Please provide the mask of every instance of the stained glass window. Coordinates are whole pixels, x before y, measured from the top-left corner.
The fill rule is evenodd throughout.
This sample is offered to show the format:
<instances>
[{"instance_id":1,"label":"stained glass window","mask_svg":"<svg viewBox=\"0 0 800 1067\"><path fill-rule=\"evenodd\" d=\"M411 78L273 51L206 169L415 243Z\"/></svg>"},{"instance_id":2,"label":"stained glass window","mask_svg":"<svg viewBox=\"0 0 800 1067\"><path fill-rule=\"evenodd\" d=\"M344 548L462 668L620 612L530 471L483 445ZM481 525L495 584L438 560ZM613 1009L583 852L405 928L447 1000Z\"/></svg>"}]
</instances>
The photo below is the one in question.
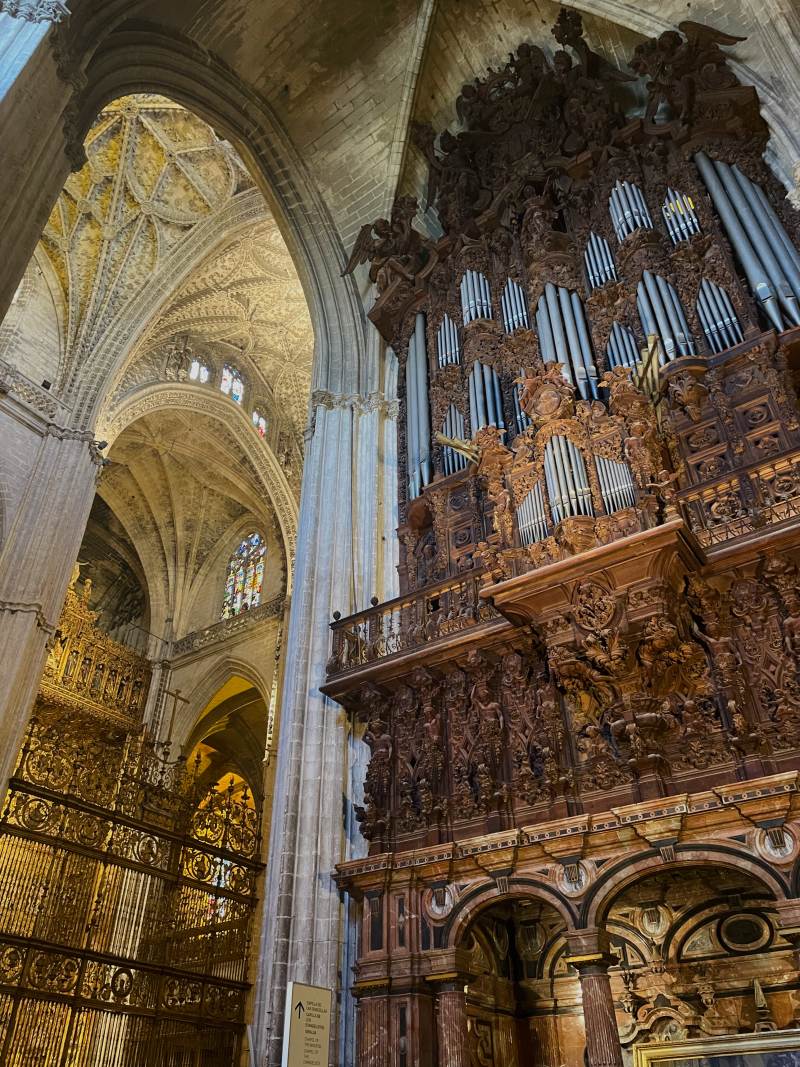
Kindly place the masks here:
<instances>
[{"instance_id":1,"label":"stained glass window","mask_svg":"<svg viewBox=\"0 0 800 1067\"><path fill-rule=\"evenodd\" d=\"M253 532L242 541L231 557L228 566L223 603L222 618L227 619L259 605L262 591L266 545L258 532Z\"/></svg>"},{"instance_id":2,"label":"stained glass window","mask_svg":"<svg viewBox=\"0 0 800 1067\"><path fill-rule=\"evenodd\" d=\"M253 424L261 437L266 437L267 423L265 417L256 410L253 410L252 417Z\"/></svg>"},{"instance_id":3,"label":"stained glass window","mask_svg":"<svg viewBox=\"0 0 800 1067\"><path fill-rule=\"evenodd\" d=\"M190 366L189 377L191 381L198 381L202 384L206 384L209 379L209 368L198 360L193 358Z\"/></svg>"},{"instance_id":4,"label":"stained glass window","mask_svg":"<svg viewBox=\"0 0 800 1067\"><path fill-rule=\"evenodd\" d=\"M221 391L232 398L237 403L241 404L244 391L244 387L242 377L236 368L228 364L225 364L222 371L222 375L220 385Z\"/></svg>"}]
</instances>

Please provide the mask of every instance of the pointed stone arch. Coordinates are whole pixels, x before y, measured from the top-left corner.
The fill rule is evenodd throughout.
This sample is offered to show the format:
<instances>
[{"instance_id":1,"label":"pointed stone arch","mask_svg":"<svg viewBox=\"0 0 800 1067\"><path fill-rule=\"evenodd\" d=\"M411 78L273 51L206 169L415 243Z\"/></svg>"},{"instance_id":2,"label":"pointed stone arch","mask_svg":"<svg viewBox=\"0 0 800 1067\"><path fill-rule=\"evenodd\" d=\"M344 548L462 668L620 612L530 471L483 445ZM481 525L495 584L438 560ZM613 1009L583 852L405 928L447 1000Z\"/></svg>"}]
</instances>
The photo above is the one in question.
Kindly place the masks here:
<instances>
[{"instance_id":1,"label":"pointed stone arch","mask_svg":"<svg viewBox=\"0 0 800 1067\"><path fill-rule=\"evenodd\" d=\"M145 414L167 409L194 412L208 416L224 424L250 461L274 509L281 531L287 563L287 595L291 590L292 566L296 552L299 508L298 504L277 458L267 443L254 432L249 415L215 390L189 384L162 383L145 387L125 397L117 408L106 413L96 429L98 434L111 445L123 430Z\"/></svg>"}]
</instances>

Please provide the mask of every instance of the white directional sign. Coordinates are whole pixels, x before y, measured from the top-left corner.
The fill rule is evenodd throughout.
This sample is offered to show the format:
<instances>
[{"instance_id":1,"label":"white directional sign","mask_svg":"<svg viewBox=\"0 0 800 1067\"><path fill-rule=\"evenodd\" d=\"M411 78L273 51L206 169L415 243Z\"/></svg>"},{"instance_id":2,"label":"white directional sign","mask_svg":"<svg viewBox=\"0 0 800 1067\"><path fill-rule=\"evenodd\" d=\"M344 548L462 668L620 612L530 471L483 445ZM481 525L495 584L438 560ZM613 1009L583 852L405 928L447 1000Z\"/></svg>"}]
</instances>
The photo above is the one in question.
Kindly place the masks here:
<instances>
[{"instance_id":1,"label":"white directional sign","mask_svg":"<svg viewBox=\"0 0 800 1067\"><path fill-rule=\"evenodd\" d=\"M328 1063L332 996L331 989L303 984L291 981L288 986L284 1024L282 1067L327 1067Z\"/></svg>"}]
</instances>

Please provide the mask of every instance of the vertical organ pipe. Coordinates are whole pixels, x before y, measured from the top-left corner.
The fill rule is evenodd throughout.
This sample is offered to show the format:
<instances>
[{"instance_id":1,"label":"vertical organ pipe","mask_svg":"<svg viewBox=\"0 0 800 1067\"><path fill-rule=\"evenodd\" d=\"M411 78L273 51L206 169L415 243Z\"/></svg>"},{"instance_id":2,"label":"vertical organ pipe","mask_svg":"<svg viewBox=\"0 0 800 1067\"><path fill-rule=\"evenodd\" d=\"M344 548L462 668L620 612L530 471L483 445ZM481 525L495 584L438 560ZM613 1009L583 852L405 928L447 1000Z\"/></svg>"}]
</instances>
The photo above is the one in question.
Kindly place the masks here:
<instances>
[{"instance_id":1,"label":"vertical organ pipe","mask_svg":"<svg viewBox=\"0 0 800 1067\"><path fill-rule=\"evenodd\" d=\"M593 356L593 351L586 321L582 302L578 294L573 292L570 299L580 344L581 357L586 371L589 393L593 399L598 395L597 388L597 372Z\"/></svg>"},{"instance_id":2,"label":"vertical organ pipe","mask_svg":"<svg viewBox=\"0 0 800 1067\"><path fill-rule=\"evenodd\" d=\"M730 172L741 191L760 227L768 246L773 252L795 297L800 296L800 267L797 253L787 238L784 243L785 232L776 215L771 210L763 194L759 197L756 186L734 165Z\"/></svg>"},{"instance_id":3,"label":"vertical organ pipe","mask_svg":"<svg viewBox=\"0 0 800 1067\"><path fill-rule=\"evenodd\" d=\"M778 296L780 302L795 325L800 325L800 306L785 274L781 258L787 256L781 245L781 256L776 254L763 230L757 213L752 210L730 167L725 163L716 161L715 166L721 178L724 187L740 219L747 229L757 253L767 272Z\"/></svg>"},{"instance_id":4,"label":"vertical organ pipe","mask_svg":"<svg viewBox=\"0 0 800 1067\"><path fill-rule=\"evenodd\" d=\"M426 321L423 313L418 313L415 320L415 350L417 366L416 380L417 394L418 444L421 488L431 483L433 473L430 448L431 435L428 381L428 364L426 338Z\"/></svg>"},{"instance_id":5,"label":"vertical organ pipe","mask_svg":"<svg viewBox=\"0 0 800 1067\"><path fill-rule=\"evenodd\" d=\"M634 336L629 328L615 322L612 327L611 333L606 351L610 367L623 366L634 367L641 360Z\"/></svg>"},{"instance_id":6,"label":"vertical organ pipe","mask_svg":"<svg viewBox=\"0 0 800 1067\"><path fill-rule=\"evenodd\" d=\"M416 409L418 402L418 391L416 382L417 366L415 355L415 334L412 334L409 344L408 355L405 368L407 459L408 499L414 499L420 494L419 461L418 422Z\"/></svg>"},{"instance_id":7,"label":"vertical organ pipe","mask_svg":"<svg viewBox=\"0 0 800 1067\"><path fill-rule=\"evenodd\" d=\"M742 225L715 166L705 153L699 152L693 157L736 253L741 263L750 288L763 308L766 315L779 332L784 328L776 293L766 268Z\"/></svg>"},{"instance_id":8,"label":"vertical organ pipe","mask_svg":"<svg viewBox=\"0 0 800 1067\"><path fill-rule=\"evenodd\" d=\"M766 215L772 222L776 233L791 257L798 271L800 271L800 254L791 241L780 219L763 190L759 185L747 179ZM737 166L733 169L738 171Z\"/></svg>"}]
</instances>

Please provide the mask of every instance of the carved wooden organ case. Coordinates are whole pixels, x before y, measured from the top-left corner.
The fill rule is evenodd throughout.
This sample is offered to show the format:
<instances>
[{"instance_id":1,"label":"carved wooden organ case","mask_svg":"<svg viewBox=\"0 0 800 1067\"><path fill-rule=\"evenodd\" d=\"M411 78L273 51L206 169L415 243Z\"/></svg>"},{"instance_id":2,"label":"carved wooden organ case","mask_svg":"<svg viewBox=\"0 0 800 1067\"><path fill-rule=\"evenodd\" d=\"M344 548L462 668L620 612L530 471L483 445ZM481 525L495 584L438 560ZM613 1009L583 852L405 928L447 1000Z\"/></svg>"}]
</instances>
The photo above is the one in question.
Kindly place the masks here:
<instances>
[{"instance_id":1,"label":"carved wooden organ case","mask_svg":"<svg viewBox=\"0 0 800 1067\"><path fill-rule=\"evenodd\" d=\"M464 87L456 103L458 133L416 127L414 141L429 163L428 203L442 226L438 239L413 228L417 200L398 198L390 219L363 228L348 268L367 260L379 295L370 317L400 361L400 597L334 623L327 691L356 714L371 752L359 822L373 854L402 851L800 768L800 592L796 559L800 510L800 434L796 371L800 349L800 262L797 215L762 158L768 134L754 89L739 84L720 45L735 42L692 22L637 47L627 71L612 67L585 44L579 15L563 8L553 31L555 55L523 43L505 66Z\"/></svg>"}]
</instances>

